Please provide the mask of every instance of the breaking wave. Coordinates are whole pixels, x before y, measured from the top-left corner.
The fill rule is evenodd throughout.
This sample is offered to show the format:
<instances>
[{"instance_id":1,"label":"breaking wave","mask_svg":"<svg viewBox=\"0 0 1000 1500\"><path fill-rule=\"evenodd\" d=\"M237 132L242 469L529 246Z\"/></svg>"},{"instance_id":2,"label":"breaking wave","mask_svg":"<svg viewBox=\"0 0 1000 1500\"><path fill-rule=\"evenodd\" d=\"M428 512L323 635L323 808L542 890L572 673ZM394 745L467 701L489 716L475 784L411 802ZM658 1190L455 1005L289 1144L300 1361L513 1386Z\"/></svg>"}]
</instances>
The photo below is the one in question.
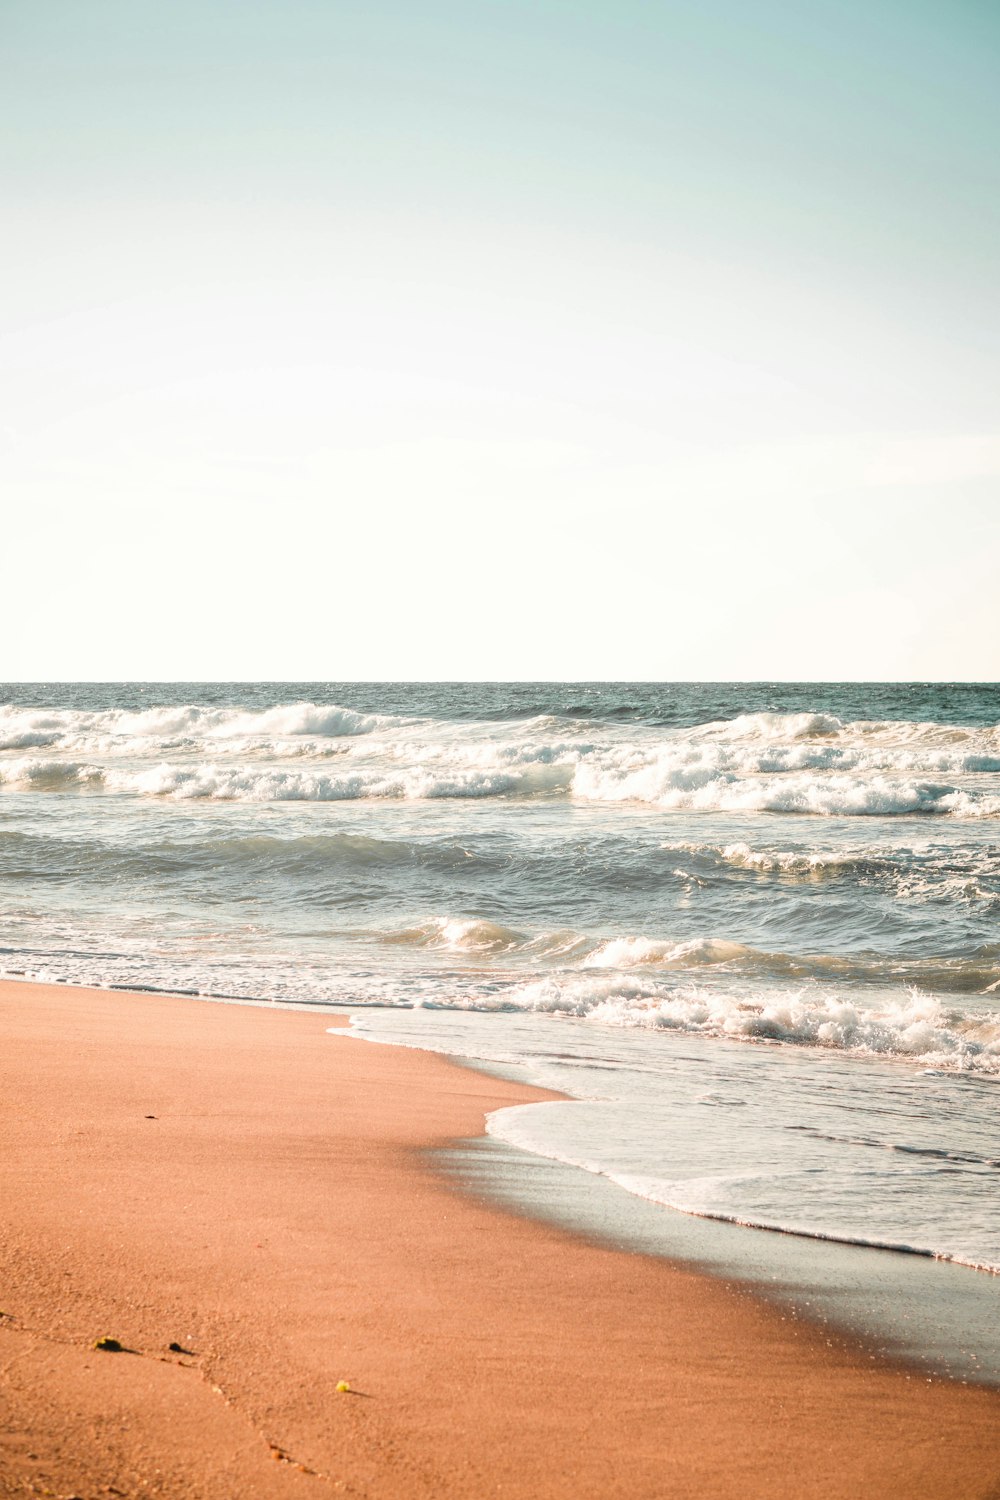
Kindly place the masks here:
<instances>
[{"instance_id":1,"label":"breaking wave","mask_svg":"<svg viewBox=\"0 0 1000 1500\"><path fill-rule=\"evenodd\" d=\"M278 768L261 768L214 763L191 765L163 762L142 770L111 768L94 763L22 759L0 767L0 785L17 790L82 790L114 792L178 800L207 799L222 801L261 802L303 801L314 802L377 799L423 800L437 798L469 798L535 794L565 788L566 778L559 768L549 771L544 765L509 771L456 768L451 774L435 773L428 769L360 768L355 772L335 775Z\"/></svg>"},{"instance_id":2,"label":"breaking wave","mask_svg":"<svg viewBox=\"0 0 1000 1500\"><path fill-rule=\"evenodd\" d=\"M835 851L804 852L779 850L755 850L742 840L725 846L706 849L693 848L691 852L710 853L724 865L788 877L803 876L813 879L828 877L835 878L847 873L890 872L896 869L895 863L889 858L879 858L870 854L843 853Z\"/></svg>"},{"instance_id":3,"label":"breaking wave","mask_svg":"<svg viewBox=\"0 0 1000 1500\"><path fill-rule=\"evenodd\" d=\"M1000 1011L969 1011L947 1006L941 999L914 992L899 1000L884 1000L869 1009L835 994L802 993L758 999L695 986L671 994L641 978L587 975L541 979L504 992L502 999L481 1007L570 1015L608 1026L683 1032L738 1041L796 1044L867 1056L894 1057L923 1066L1000 1076Z\"/></svg>"},{"instance_id":4,"label":"breaking wave","mask_svg":"<svg viewBox=\"0 0 1000 1500\"><path fill-rule=\"evenodd\" d=\"M24 709L9 705L0 705L0 750L62 746L73 749L84 741L110 749L116 741L137 743L148 750L169 743L249 738L337 737L363 735L404 722L393 716L366 714L347 708L302 702L259 710L188 705L134 710L85 711L64 709Z\"/></svg>"},{"instance_id":5,"label":"breaking wave","mask_svg":"<svg viewBox=\"0 0 1000 1500\"><path fill-rule=\"evenodd\" d=\"M909 814L951 815L962 818L994 817L1000 814L1000 793L969 791L947 784L876 776L869 778L841 775L814 776L801 774L782 777L739 776L700 769L680 771L654 764L634 771L622 770L598 771L588 766L581 767L574 780L574 794L588 800L607 802L640 802L666 810L792 813L819 816L895 816Z\"/></svg>"},{"instance_id":6,"label":"breaking wave","mask_svg":"<svg viewBox=\"0 0 1000 1500\"><path fill-rule=\"evenodd\" d=\"M399 757L345 763L338 773L285 766L211 761L159 761L139 767L34 756L0 762L0 785L9 790L105 791L182 800L196 798L246 802L561 796L597 803L636 803L668 811L809 814L815 816L881 817L917 814L971 819L1000 817L1000 789L960 787L949 783L879 775L737 773L702 764L678 765L660 756L636 767L634 756L579 760L559 753L531 753L520 747L517 752Z\"/></svg>"},{"instance_id":7,"label":"breaking wave","mask_svg":"<svg viewBox=\"0 0 1000 1500\"><path fill-rule=\"evenodd\" d=\"M575 1010L581 995L586 1006L591 991L604 995L608 984L623 983L632 992L654 998L663 996L663 982L657 977L710 969L740 978L777 980L784 984L803 980L845 984L858 988L878 985L934 991L939 994L989 995L1000 992L1000 943L985 945L964 955L910 958L875 954L846 955L771 951L723 938L706 936L675 940L638 935L599 937L566 928L530 932L484 918L441 916L377 935L382 942L397 946L421 947L463 956L560 965L559 971L539 980L537 988L526 992L539 999L542 1008ZM497 1004L520 1003L505 991ZM618 979L606 979L600 971L618 975Z\"/></svg>"},{"instance_id":8,"label":"breaking wave","mask_svg":"<svg viewBox=\"0 0 1000 1500\"><path fill-rule=\"evenodd\" d=\"M594 803L633 804L669 811L806 814L827 817L931 815L968 819L1000 816L1000 727L881 721L843 721L830 713L755 713L683 729L565 719L547 713L515 722L492 719L452 721L371 713L306 701L261 708L198 705L85 711L0 706L0 785L11 790L109 791L145 796L246 802L558 796Z\"/></svg>"},{"instance_id":9,"label":"breaking wave","mask_svg":"<svg viewBox=\"0 0 1000 1500\"><path fill-rule=\"evenodd\" d=\"M990 746L1000 753L1000 724L977 726L906 720L861 720L845 721L833 714L808 712L791 713L757 712L709 722L692 731L692 737L739 741L765 741L769 742L823 740L834 742L940 747L969 745Z\"/></svg>"}]
</instances>

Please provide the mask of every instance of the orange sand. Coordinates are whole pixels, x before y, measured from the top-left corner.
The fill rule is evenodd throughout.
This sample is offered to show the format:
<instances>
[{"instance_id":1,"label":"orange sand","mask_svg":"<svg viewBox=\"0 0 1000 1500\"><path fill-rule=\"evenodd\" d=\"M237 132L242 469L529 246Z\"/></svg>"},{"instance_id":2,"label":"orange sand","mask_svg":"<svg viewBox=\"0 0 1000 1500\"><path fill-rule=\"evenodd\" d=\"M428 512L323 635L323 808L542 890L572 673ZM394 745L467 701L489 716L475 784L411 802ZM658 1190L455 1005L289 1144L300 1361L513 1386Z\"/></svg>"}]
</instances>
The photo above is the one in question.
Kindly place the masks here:
<instances>
[{"instance_id":1,"label":"orange sand","mask_svg":"<svg viewBox=\"0 0 1000 1500\"><path fill-rule=\"evenodd\" d=\"M428 1055L326 1035L330 1016L217 1005L191 1000L0 983L3 1042L0 1291L0 1495L266 1500L339 1494L397 1500L720 1498L926 1500L1000 1497L1000 1395L889 1369L723 1284L656 1260L601 1248L478 1202L434 1177L422 1149L481 1131L484 1110L540 1096ZM130 1353L94 1352L99 1335L116 1336Z\"/></svg>"}]
</instances>

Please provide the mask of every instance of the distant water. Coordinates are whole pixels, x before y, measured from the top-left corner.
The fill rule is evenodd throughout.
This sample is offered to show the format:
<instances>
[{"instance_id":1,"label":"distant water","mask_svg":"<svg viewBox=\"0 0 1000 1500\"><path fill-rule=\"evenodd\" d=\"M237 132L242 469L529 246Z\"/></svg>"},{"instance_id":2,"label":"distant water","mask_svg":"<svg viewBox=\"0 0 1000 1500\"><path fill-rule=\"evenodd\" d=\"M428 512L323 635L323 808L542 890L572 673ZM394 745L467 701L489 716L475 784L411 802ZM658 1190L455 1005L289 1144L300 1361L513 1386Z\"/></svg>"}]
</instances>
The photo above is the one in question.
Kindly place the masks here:
<instances>
[{"instance_id":1,"label":"distant water","mask_svg":"<svg viewBox=\"0 0 1000 1500\"><path fill-rule=\"evenodd\" d=\"M871 684L277 684L14 685L0 691L0 965L10 975L352 1006L368 1034L514 1065L574 1095L581 1102L504 1112L492 1125L508 1142L605 1176L629 1192L692 1214L834 1240L894 1246L986 1269L1000 1269L1000 1092L1000 689L997 685Z\"/></svg>"}]
</instances>

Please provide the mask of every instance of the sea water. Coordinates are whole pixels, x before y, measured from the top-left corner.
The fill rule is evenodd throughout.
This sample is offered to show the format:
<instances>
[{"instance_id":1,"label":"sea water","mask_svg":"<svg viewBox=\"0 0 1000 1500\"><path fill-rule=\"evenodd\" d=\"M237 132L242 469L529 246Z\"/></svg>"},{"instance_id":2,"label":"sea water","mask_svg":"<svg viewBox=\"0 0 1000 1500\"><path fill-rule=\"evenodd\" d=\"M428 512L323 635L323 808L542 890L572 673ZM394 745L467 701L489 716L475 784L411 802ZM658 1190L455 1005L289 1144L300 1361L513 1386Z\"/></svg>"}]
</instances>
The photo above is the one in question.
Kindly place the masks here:
<instances>
[{"instance_id":1,"label":"sea water","mask_svg":"<svg viewBox=\"0 0 1000 1500\"><path fill-rule=\"evenodd\" d=\"M950 1266L942 1287L981 1335L977 1359L1000 1370L1000 1334L991 1323L1000 1271L1000 689L996 685L802 684L277 684L13 684L0 691L0 966L8 975L351 1008L360 1033L479 1060L563 1091L570 1099L499 1112L489 1124L507 1176L523 1151L561 1165L595 1190L569 1213L584 1218L611 1194L622 1225L641 1200L643 1245L678 1254L680 1219L739 1227L738 1244L781 1243L785 1281L789 1241L891 1248Z\"/></svg>"}]
</instances>

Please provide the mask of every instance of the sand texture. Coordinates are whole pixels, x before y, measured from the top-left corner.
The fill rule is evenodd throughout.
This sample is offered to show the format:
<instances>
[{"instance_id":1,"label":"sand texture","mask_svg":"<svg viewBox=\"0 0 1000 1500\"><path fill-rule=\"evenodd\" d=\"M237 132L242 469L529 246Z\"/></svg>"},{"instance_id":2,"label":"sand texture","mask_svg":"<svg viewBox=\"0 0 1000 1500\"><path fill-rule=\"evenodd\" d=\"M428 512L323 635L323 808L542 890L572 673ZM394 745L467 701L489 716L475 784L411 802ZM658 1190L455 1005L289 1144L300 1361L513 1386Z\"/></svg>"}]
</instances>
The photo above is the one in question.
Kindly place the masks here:
<instances>
[{"instance_id":1,"label":"sand texture","mask_svg":"<svg viewBox=\"0 0 1000 1500\"><path fill-rule=\"evenodd\" d=\"M0 1189L0 1495L267 1500L336 1494L394 1500L698 1497L1000 1500L1000 1394L936 1381L886 1365L719 1282L660 1261L603 1248L490 1207L435 1176L425 1148L481 1132L485 1110L541 1096L425 1054L327 1035L330 1016L213 1004L194 1000L3 983ZM128 1352L97 1352L95 1339L116 1337Z\"/></svg>"}]
</instances>

